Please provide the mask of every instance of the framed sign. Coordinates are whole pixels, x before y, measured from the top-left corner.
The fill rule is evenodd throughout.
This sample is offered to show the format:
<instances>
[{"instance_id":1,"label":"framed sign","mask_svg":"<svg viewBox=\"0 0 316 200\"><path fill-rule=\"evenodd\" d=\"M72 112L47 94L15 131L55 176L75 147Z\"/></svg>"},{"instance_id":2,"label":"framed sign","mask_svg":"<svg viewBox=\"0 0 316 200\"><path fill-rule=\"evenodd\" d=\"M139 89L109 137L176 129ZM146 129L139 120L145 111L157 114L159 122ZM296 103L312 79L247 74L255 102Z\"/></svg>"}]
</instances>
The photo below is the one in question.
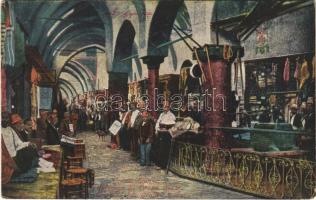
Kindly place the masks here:
<instances>
[{"instance_id":1,"label":"framed sign","mask_svg":"<svg viewBox=\"0 0 316 200\"><path fill-rule=\"evenodd\" d=\"M47 110L51 110L52 98L53 89L49 87L37 87L38 91L37 93L38 99L38 107L39 111L40 109Z\"/></svg>"}]
</instances>

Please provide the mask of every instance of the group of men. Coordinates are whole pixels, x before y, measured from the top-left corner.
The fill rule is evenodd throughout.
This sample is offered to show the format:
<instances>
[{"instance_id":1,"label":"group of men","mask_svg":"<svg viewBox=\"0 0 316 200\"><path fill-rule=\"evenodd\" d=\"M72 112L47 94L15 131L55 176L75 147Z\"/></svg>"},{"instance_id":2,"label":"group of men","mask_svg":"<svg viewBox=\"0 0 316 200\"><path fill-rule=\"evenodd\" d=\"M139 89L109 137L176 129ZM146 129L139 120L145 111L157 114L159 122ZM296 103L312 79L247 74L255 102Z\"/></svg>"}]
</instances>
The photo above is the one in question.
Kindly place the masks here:
<instances>
[{"instance_id":1,"label":"group of men","mask_svg":"<svg viewBox=\"0 0 316 200\"><path fill-rule=\"evenodd\" d=\"M40 111L40 116L37 120L33 119L29 119L23 120L19 114L11 114L7 112L2 112L2 122L1 126L2 140L2 161L10 165L4 164L1 169L5 171L4 167L13 166L6 169L10 173L6 173L11 176L15 171L15 174L23 173L30 169L37 158L37 147L43 145L43 144L54 145L60 144L60 140L62 135L74 136L74 127L68 126L73 124L70 118L69 113L65 112L62 120L58 120L58 111L55 109L50 112L44 110Z\"/></svg>"},{"instance_id":2,"label":"group of men","mask_svg":"<svg viewBox=\"0 0 316 200\"><path fill-rule=\"evenodd\" d=\"M303 102L300 106L300 110L297 105L298 104L292 104L291 107L291 112L290 123L292 126L294 131L295 130L314 131L315 129L315 109L312 102Z\"/></svg>"},{"instance_id":3,"label":"group of men","mask_svg":"<svg viewBox=\"0 0 316 200\"><path fill-rule=\"evenodd\" d=\"M140 166L147 166L151 165L151 161L157 161L158 147L159 146L157 140L159 140L158 135L159 132L163 132L165 126L171 125L175 124L176 117L170 110L168 102L164 102L163 111L157 120L153 118L153 117L146 109L145 103L141 101L137 103L135 102L130 103L130 107L129 110L125 104L123 111L119 113L119 119L122 125L117 137L115 137L115 142L117 143L118 147L124 150L131 150L131 155L137 158L140 157Z\"/></svg>"}]
</instances>

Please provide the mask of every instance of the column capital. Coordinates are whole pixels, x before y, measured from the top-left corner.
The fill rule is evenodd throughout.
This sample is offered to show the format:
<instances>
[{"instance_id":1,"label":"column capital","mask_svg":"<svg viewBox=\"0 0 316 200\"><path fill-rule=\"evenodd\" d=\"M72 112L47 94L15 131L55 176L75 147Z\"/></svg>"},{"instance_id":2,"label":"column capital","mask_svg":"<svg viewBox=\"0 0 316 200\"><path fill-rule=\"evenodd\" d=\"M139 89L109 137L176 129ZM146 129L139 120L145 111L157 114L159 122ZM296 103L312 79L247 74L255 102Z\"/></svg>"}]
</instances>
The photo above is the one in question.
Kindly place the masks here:
<instances>
[{"instance_id":1,"label":"column capital","mask_svg":"<svg viewBox=\"0 0 316 200\"><path fill-rule=\"evenodd\" d=\"M145 56L140 59L142 59L144 64L147 64L148 69L159 69L159 65L164 61L164 56L153 56L147 55L149 56Z\"/></svg>"}]
</instances>

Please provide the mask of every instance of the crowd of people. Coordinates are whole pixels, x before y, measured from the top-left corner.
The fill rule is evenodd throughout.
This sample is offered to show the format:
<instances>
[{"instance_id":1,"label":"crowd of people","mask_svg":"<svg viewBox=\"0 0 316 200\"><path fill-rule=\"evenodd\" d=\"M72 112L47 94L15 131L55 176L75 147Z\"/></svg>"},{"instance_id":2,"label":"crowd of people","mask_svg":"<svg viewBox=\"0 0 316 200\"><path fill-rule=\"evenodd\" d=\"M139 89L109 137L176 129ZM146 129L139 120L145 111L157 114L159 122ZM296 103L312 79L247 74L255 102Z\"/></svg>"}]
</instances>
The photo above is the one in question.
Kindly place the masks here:
<instances>
[{"instance_id":1,"label":"crowd of people","mask_svg":"<svg viewBox=\"0 0 316 200\"><path fill-rule=\"evenodd\" d=\"M39 114L39 118L23 120L20 115L16 114L2 113L2 141L6 148L9 157L15 161L17 170L15 172L23 172L30 168L36 155L36 147L44 144L53 145L59 144L63 134L70 137L75 137L78 132L89 130L111 135L111 148L119 149L130 152L132 156L139 160L141 166L156 164L163 168L167 166L168 150L170 146L171 137L168 131L176 122L176 118L170 109L169 102L164 102L163 109L158 119L154 119L150 112L147 111L145 102L141 101L138 102L122 103L120 111L109 111L97 109L92 105L86 107L82 106L71 107L64 109L62 115L55 108L51 112L44 110L40 110ZM296 104L292 104L290 108L291 115L288 123L292 125L293 130L315 131L315 114L313 102L307 102L301 104L299 108ZM278 109L271 112L263 112L258 117L258 121L262 123L269 123L273 122L280 123L284 123L284 116ZM194 109L192 111L180 110L180 116L189 117L202 125L201 113ZM114 121L119 121L121 125L117 134L110 134L109 129ZM247 113L243 113L244 124L250 124L251 118L247 119Z\"/></svg>"},{"instance_id":2,"label":"crowd of people","mask_svg":"<svg viewBox=\"0 0 316 200\"><path fill-rule=\"evenodd\" d=\"M251 127L251 122L262 123L289 123L294 131L302 131L313 132L315 129L315 109L313 101L304 102L298 106L298 105L294 103L290 105L289 110L289 117L287 121L286 116L283 110L277 107L273 107L270 109L263 109L258 112L257 111L252 114L245 111L241 112L240 123L240 127Z\"/></svg>"}]
</instances>

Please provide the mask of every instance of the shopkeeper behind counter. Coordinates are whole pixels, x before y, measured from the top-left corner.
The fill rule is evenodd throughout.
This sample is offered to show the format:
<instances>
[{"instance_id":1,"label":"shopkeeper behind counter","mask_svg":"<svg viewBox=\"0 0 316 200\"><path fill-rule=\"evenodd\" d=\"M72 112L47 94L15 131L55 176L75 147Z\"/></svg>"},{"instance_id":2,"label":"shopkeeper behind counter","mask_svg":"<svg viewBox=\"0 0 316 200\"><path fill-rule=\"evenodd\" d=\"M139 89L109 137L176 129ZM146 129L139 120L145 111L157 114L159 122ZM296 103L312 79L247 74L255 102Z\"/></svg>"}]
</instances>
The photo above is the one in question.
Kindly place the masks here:
<instances>
[{"instance_id":1,"label":"shopkeeper behind counter","mask_svg":"<svg viewBox=\"0 0 316 200\"><path fill-rule=\"evenodd\" d=\"M291 107L291 112L290 123L292 126L293 130L299 130L297 129L302 128L302 126L301 115L297 112L298 108L297 109L297 104L292 104Z\"/></svg>"}]
</instances>

